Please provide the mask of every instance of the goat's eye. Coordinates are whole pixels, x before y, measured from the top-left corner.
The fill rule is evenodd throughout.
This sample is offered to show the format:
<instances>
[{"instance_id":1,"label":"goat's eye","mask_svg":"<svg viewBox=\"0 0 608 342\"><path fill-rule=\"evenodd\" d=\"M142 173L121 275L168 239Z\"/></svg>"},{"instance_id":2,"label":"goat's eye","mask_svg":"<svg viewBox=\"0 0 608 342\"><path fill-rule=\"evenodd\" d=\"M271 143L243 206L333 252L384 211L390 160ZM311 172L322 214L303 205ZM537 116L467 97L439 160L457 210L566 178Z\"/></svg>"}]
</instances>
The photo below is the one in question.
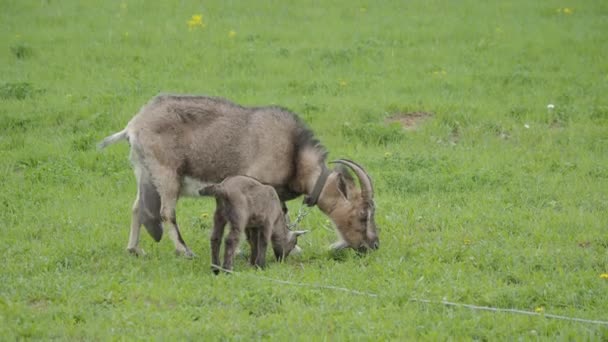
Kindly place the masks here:
<instances>
[{"instance_id":1,"label":"goat's eye","mask_svg":"<svg viewBox=\"0 0 608 342\"><path fill-rule=\"evenodd\" d=\"M368 218L368 216L366 212L361 212L359 217L359 221L363 223L367 222Z\"/></svg>"}]
</instances>

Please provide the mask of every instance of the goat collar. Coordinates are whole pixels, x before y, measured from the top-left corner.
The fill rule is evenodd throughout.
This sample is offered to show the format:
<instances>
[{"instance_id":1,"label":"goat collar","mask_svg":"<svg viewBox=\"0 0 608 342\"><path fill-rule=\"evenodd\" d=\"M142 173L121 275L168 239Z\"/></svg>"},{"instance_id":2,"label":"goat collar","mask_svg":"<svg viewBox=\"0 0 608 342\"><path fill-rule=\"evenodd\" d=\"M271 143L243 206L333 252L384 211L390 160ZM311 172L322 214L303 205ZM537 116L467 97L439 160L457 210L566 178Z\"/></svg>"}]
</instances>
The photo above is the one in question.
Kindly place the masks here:
<instances>
[{"instance_id":1,"label":"goat collar","mask_svg":"<svg viewBox=\"0 0 608 342\"><path fill-rule=\"evenodd\" d=\"M331 172L323 165L321 173L318 178L316 182L310 195L305 196L303 203L310 207L316 205L319 198L321 192L324 187L328 177Z\"/></svg>"}]
</instances>

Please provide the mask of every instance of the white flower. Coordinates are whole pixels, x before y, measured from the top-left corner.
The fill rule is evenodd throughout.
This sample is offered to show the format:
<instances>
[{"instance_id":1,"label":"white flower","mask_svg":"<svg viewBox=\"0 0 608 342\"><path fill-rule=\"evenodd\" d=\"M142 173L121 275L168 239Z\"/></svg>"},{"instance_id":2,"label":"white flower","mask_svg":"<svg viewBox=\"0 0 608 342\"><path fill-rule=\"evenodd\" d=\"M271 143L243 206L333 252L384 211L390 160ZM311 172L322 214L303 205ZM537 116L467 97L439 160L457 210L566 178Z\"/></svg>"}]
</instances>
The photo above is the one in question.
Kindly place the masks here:
<instances>
[{"instance_id":1,"label":"white flower","mask_svg":"<svg viewBox=\"0 0 608 342\"><path fill-rule=\"evenodd\" d=\"M554 109L555 106L552 104L548 104L547 107L548 110L550 110Z\"/></svg>"},{"instance_id":2,"label":"white flower","mask_svg":"<svg viewBox=\"0 0 608 342\"><path fill-rule=\"evenodd\" d=\"M527 129L531 128L530 127L527 123L523 125L525 126L524 127Z\"/></svg>"}]
</instances>

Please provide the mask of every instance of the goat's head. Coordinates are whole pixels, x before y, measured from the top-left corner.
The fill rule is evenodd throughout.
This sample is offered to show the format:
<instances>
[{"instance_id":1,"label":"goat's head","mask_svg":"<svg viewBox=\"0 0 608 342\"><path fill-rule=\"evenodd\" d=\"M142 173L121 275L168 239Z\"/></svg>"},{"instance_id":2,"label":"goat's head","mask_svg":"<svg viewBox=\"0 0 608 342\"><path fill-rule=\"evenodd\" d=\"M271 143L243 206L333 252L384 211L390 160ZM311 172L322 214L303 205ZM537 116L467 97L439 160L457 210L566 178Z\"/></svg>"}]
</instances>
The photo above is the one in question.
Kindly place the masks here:
<instances>
[{"instance_id":1,"label":"goat's head","mask_svg":"<svg viewBox=\"0 0 608 342\"><path fill-rule=\"evenodd\" d=\"M375 208L373 196L373 185L370 177L360 165L348 160L341 159L331 162L338 164L328 177L325 185L319 197L318 204L320 209L328 215L336 226L342 240L332 246L335 249L352 248L360 252L365 252L371 249L374 250L379 248L379 240L376 229L375 216ZM356 186L353 178L348 171L347 168L352 170L358 178L361 187L360 191Z\"/></svg>"},{"instance_id":2,"label":"goat's head","mask_svg":"<svg viewBox=\"0 0 608 342\"><path fill-rule=\"evenodd\" d=\"M278 261L282 260L291 254L298 254L301 252L301 248L297 244L297 238L302 235L308 232L307 230L303 230L291 231L285 225L284 234L276 235L276 234L272 236L272 245L275 256Z\"/></svg>"}]
</instances>

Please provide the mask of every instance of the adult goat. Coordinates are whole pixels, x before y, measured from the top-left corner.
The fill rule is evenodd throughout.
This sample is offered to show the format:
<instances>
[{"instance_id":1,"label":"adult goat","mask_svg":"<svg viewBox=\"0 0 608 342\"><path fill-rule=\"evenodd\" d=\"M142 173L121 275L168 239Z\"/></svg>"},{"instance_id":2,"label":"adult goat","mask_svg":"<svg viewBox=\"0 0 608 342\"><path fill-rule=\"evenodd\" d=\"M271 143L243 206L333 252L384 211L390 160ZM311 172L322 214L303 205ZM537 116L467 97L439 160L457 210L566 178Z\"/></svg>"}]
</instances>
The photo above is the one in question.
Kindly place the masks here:
<instances>
[{"instance_id":1,"label":"adult goat","mask_svg":"<svg viewBox=\"0 0 608 342\"><path fill-rule=\"evenodd\" d=\"M138 190L132 209L132 222L127 250L137 255L144 253L139 247L140 228L142 224L156 241L160 241L164 229L174 243L177 252L189 257L193 255L181 236L176 220L175 209L179 196L199 196L198 191L208 185L218 183L229 176L247 175L274 187L283 203L304 194L306 203L310 206L317 205L335 224L339 240L332 245L333 249L351 248L361 251L379 248L379 243L374 216L375 210L372 180L362 166L343 158L332 162L340 164L331 171L326 166L327 151L314 136L311 130L294 114L280 107L243 107L222 98L184 95L158 95L150 101L130 120L125 129L106 138L99 144L100 148L127 139L131 147L130 158L134 168ZM360 191L347 169L351 169L359 180Z\"/></svg>"}]
</instances>

